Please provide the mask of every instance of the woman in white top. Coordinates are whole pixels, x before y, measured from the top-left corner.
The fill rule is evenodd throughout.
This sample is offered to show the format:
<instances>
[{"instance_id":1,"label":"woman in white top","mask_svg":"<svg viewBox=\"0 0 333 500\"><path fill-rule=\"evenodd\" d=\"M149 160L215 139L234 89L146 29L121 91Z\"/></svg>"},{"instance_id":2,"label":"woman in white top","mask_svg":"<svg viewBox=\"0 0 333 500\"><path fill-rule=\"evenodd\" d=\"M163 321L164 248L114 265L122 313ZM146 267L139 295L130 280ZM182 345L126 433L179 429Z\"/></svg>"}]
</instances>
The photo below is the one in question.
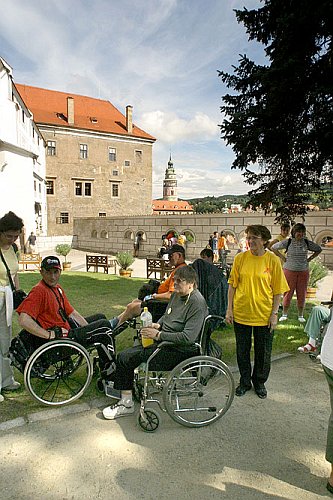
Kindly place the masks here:
<instances>
[{"instance_id":1,"label":"woman in white top","mask_svg":"<svg viewBox=\"0 0 333 500\"><path fill-rule=\"evenodd\" d=\"M15 390L19 388L20 384L14 380L13 371L10 365L8 355L8 351L10 346L12 330L13 296L6 268L1 257L0 257L0 403L4 400L1 391L2 389L9 390ZM8 267L16 288L19 289L18 274L18 261L13 244L20 234L23 227L23 221L12 212L9 212L0 219L0 249L2 256Z\"/></svg>"},{"instance_id":2,"label":"woman in white top","mask_svg":"<svg viewBox=\"0 0 333 500\"><path fill-rule=\"evenodd\" d=\"M327 380L329 387L330 392L331 414L329 419L327 437L326 455L325 456L326 460L331 463L331 473L327 483L327 490L333 494L333 315L328 325L326 333L323 340L321 351L321 361Z\"/></svg>"}]
</instances>

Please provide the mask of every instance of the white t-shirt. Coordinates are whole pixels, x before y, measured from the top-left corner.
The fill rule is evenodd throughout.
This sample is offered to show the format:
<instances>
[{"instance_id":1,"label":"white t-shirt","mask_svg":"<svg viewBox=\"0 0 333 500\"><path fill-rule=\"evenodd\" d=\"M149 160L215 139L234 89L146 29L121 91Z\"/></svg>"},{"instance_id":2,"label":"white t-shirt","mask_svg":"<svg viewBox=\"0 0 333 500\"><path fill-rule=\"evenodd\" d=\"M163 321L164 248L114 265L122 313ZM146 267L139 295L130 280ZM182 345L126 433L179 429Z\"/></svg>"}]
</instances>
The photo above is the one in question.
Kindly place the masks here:
<instances>
[{"instance_id":1,"label":"white t-shirt","mask_svg":"<svg viewBox=\"0 0 333 500\"><path fill-rule=\"evenodd\" d=\"M328 325L326 333L324 337L321 349L321 361L322 365L330 369L331 370L333 370L333 314Z\"/></svg>"}]
</instances>

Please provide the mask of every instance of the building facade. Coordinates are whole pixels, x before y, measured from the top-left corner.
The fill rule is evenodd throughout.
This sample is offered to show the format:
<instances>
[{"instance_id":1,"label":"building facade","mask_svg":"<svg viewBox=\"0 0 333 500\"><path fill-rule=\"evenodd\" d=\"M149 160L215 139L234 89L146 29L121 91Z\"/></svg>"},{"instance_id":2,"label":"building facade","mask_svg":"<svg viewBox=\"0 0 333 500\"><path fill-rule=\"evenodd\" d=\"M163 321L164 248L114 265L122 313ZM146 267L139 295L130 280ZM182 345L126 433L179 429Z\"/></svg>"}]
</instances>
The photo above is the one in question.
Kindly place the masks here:
<instances>
[{"instance_id":1,"label":"building facade","mask_svg":"<svg viewBox=\"0 0 333 500\"><path fill-rule=\"evenodd\" d=\"M133 107L127 106L125 116L108 101L72 94L22 85L17 85L20 93L30 109L46 142L46 185L48 216L48 232L49 236L73 234L73 219L79 217L107 217L124 215L151 214L152 174L152 148L155 138L134 125L132 119Z\"/></svg>"},{"instance_id":2,"label":"building facade","mask_svg":"<svg viewBox=\"0 0 333 500\"><path fill-rule=\"evenodd\" d=\"M0 217L11 210L23 219L25 225L21 243L22 247L31 231L44 236L47 232L45 172L45 145L42 135L34 121L33 116L23 100L13 80L12 69L4 59L0 58Z\"/></svg>"}]
</instances>

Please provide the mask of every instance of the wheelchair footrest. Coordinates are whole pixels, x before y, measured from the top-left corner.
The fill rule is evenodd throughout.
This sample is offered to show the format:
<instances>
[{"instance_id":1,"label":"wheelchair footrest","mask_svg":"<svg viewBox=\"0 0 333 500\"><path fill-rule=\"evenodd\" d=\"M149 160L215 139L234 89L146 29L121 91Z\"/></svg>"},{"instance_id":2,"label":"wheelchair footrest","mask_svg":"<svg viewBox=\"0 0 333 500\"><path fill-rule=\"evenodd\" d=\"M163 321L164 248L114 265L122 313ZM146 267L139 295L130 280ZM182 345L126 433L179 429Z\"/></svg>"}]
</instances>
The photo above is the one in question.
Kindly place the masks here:
<instances>
[{"instance_id":1,"label":"wheelchair footrest","mask_svg":"<svg viewBox=\"0 0 333 500\"><path fill-rule=\"evenodd\" d=\"M106 396L109 397L116 399L121 399L121 391L119 390L114 389L114 383L111 381L105 381L103 380L104 389L105 393Z\"/></svg>"}]
</instances>

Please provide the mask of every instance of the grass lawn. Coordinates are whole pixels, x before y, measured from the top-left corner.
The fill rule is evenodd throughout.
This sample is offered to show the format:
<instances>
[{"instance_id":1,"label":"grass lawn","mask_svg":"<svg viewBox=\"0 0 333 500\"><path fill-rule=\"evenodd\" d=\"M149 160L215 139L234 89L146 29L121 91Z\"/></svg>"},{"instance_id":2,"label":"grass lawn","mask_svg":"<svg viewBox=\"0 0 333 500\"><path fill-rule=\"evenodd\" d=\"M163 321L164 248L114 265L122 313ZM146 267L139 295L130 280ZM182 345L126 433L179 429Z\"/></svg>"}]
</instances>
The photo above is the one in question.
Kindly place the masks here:
<instances>
[{"instance_id":1,"label":"grass lawn","mask_svg":"<svg viewBox=\"0 0 333 500\"><path fill-rule=\"evenodd\" d=\"M97 273L67 272L61 275L61 283L71 303L82 315L87 316L101 311L109 318L119 314L127 303L137 296L137 291L145 279L135 278L127 279L116 276ZM273 356L282 352L295 353L300 345L306 343L307 337L304 333L303 328L297 321L297 312L293 301L288 321L278 325L275 334L273 349ZM46 408L33 400L25 391L22 375L15 369L15 378L23 385L18 391L5 393L5 400L1 405L0 422ZM230 365L236 365L234 336L232 327L228 325L222 330L215 332L213 338L223 347L223 360ZM20 273L20 286L28 292L40 279L40 274L36 272ZM127 329L117 339L117 351L121 350L132 345L133 329ZM96 387L96 376L80 401L93 398L99 395ZM20 330L17 320L18 315L14 314L13 325L13 331L14 337ZM305 315L307 318L314 303L311 302L306 305Z\"/></svg>"}]
</instances>

